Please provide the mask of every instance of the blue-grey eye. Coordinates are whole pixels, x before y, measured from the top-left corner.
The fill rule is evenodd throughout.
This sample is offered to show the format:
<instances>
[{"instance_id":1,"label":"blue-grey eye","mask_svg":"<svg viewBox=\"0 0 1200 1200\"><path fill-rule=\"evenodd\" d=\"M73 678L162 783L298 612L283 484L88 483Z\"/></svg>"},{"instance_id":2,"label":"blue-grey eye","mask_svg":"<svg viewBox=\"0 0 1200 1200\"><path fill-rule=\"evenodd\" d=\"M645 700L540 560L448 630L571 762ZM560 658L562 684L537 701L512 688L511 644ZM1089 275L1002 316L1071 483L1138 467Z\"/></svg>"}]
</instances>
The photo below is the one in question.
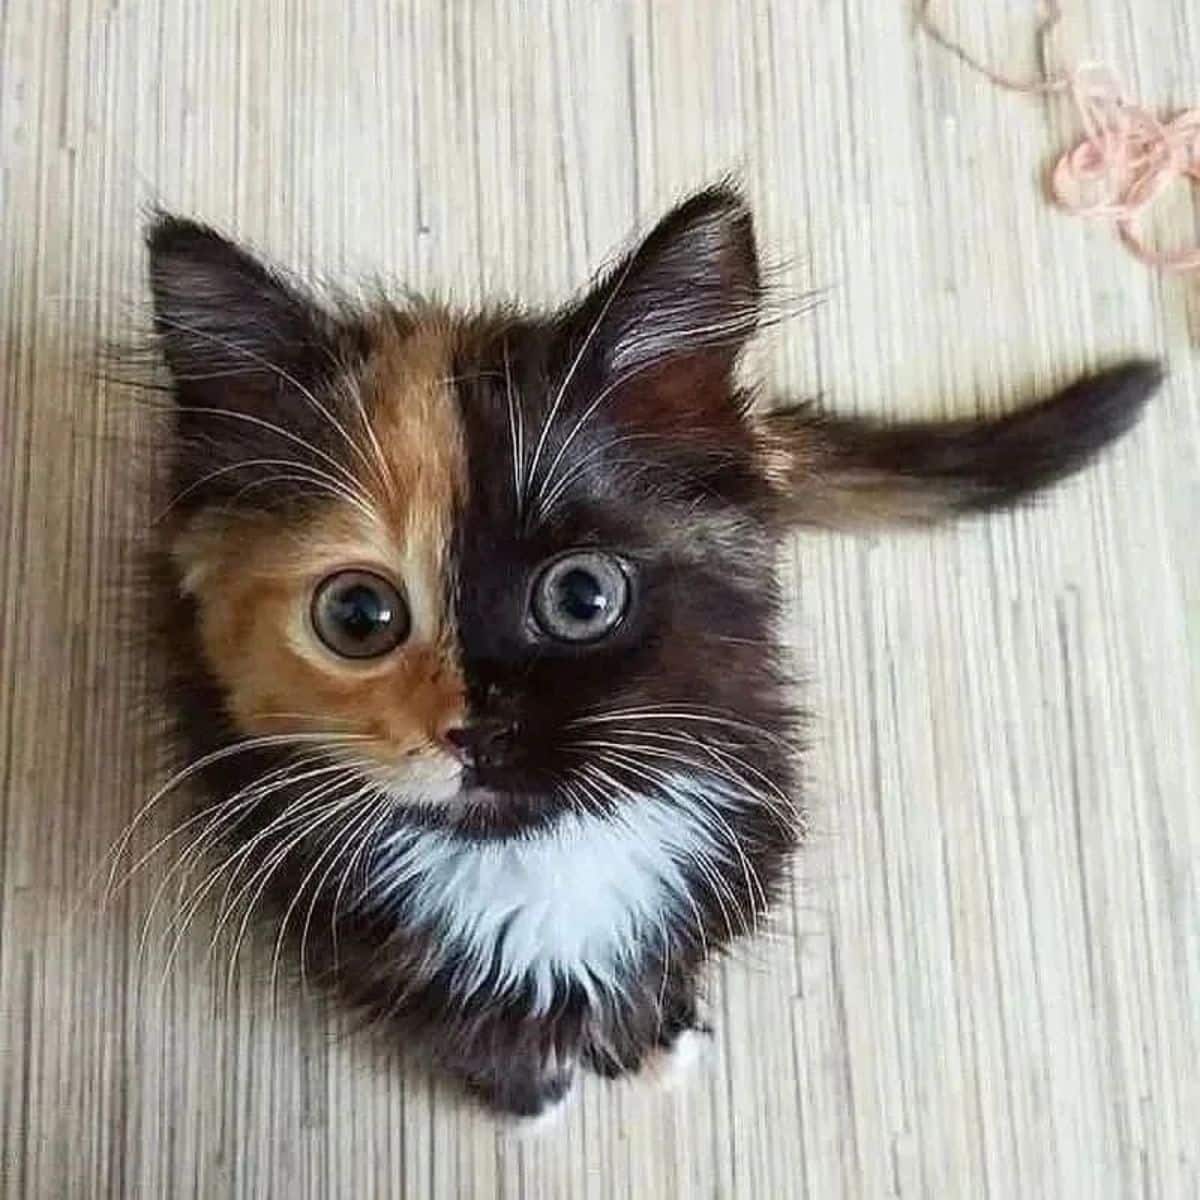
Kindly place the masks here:
<instances>
[{"instance_id":1,"label":"blue-grey eye","mask_svg":"<svg viewBox=\"0 0 1200 1200\"><path fill-rule=\"evenodd\" d=\"M630 584L626 572L619 561L611 555L594 550L578 550L559 556L544 567L535 584L532 599L533 616L540 628L551 637L564 642L587 643L601 639L613 630L627 613L630 597Z\"/></svg>"},{"instance_id":2,"label":"blue-grey eye","mask_svg":"<svg viewBox=\"0 0 1200 1200\"><path fill-rule=\"evenodd\" d=\"M376 658L388 653L407 639L411 630L411 617L407 606L398 589L385 578L372 572L351 569L338 572L327 577L317 586L312 599L311 618L315 632L324 645L339 656L355 659Z\"/></svg>"}]
</instances>

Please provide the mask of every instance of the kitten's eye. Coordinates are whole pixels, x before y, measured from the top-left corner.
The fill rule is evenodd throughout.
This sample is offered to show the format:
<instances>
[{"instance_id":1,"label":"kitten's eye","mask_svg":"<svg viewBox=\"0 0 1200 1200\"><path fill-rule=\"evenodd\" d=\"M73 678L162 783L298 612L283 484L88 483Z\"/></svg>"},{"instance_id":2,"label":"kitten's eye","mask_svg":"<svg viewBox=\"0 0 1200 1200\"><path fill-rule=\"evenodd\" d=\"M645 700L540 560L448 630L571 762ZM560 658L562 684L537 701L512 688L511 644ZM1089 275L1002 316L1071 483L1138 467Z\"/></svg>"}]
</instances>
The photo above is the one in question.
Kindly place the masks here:
<instances>
[{"instance_id":1,"label":"kitten's eye","mask_svg":"<svg viewBox=\"0 0 1200 1200\"><path fill-rule=\"evenodd\" d=\"M314 593L311 610L313 627L321 641L331 650L342 657L360 659L379 657L391 651L409 636L411 620L406 603L395 586L380 575L360 570L344 570L329 576L320 583Z\"/></svg>"},{"instance_id":2,"label":"kitten's eye","mask_svg":"<svg viewBox=\"0 0 1200 1200\"><path fill-rule=\"evenodd\" d=\"M535 585L533 595L533 615L543 631L558 640L577 643L592 642L604 637L619 623L628 608L630 592L629 580L620 563L610 555L594 551L575 551L559 557L544 568Z\"/></svg>"}]
</instances>

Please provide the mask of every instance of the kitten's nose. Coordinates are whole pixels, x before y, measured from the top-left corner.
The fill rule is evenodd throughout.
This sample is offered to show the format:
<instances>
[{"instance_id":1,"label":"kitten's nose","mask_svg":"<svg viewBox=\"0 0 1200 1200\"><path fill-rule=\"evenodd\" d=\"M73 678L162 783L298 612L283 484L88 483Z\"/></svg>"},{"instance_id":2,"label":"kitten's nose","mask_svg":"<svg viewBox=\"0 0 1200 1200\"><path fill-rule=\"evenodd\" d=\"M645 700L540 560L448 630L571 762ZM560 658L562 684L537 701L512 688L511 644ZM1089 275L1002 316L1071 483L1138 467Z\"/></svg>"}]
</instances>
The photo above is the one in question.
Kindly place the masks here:
<instances>
[{"instance_id":1,"label":"kitten's nose","mask_svg":"<svg viewBox=\"0 0 1200 1200\"><path fill-rule=\"evenodd\" d=\"M469 768L484 768L504 766L511 760L515 746L515 727L512 722L503 718L481 718L461 725L448 728L443 733L443 738L451 751Z\"/></svg>"}]
</instances>

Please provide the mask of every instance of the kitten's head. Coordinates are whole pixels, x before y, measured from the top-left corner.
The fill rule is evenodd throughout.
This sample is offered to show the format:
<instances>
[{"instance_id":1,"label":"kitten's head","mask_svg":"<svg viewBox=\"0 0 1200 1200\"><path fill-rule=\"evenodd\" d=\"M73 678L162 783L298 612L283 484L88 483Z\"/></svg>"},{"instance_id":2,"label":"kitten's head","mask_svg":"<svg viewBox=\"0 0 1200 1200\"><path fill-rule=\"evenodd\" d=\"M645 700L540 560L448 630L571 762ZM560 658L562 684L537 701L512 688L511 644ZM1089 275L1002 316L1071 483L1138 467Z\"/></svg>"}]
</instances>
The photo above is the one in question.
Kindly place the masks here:
<instances>
[{"instance_id":1,"label":"kitten's head","mask_svg":"<svg viewBox=\"0 0 1200 1200\"><path fill-rule=\"evenodd\" d=\"M408 815L489 834L533 826L568 808L606 807L624 796L669 791L691 767L760 788L787 770L777 744L788 719L773 652L775 516L766 445L751 426L733 368L759 317L760 287L750 216L734 192L714 188L684 203L574 306L544 318L505 313L460 317L436 308L322 305L209 228L161 217L149 235L157 329L174 379L177 403L171 552L212 698L209 743L262 737L261 745L326 751Z\"/></svg>"}]
</instances>

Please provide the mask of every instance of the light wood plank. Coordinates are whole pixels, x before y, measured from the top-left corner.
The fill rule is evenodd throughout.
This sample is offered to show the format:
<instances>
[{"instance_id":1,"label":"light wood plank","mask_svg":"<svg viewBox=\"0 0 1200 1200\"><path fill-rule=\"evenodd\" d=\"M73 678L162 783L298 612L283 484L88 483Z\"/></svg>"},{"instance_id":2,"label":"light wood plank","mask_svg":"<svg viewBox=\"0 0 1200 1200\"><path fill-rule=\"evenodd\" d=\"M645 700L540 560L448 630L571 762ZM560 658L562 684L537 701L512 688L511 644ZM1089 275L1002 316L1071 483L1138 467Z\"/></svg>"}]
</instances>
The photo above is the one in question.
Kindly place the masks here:
<instances>
[{"instance_id":1,"label":"light wood plank","mask_svg":"<svg viewBox=\"0 0 1200 1200\"><path fill-rule=\"evenodd\" d=\"M44 1L0 4L0 1167L9 1197L858 1197L1200 1196L1200 398L1193 345L1200 330L1195 282L1153 277L1107 235L1046 207L1038 174L1075 129L1066 107L999 94L912 34L903 0L707 0L702 4L600 0ZM769 333L759 359L780 394L817 392L847 410L945 413L1002 408L1094 361L1137 350L1166 353L1174 376L1143 427L1097 469L1030 511L902 540L797 539L783 565L795 598L791 636L817 718L809 770L817 828L774 934L715 973L716 1062L679 1098L588 1082L560 1132L536 1145L513 1145L437 1085L378 1057L312 997L278 996L249 968L225 997L223 969L205 960L211 923L198 918L161 990L167 948L137 941L166 864L156 859L110 909L97 914L87 875L154 785L144 662L128 650L122 616L137 544L147 536L151 431L144 414L89 371L99 342L128 333L145 305L138 223L155 202L223 224L298 269L339 279L374 274L467 301L497 294L556 301L679 194L733 168L744 177L783 290L828 289L814 314ZM1156 104L1200 102L1200 20L1190 0L1070 4L1063 43L1114 62ZM947 3L938 8L970 44L1023 68L1031 62L1024 5ZM1163 234L1195 233L1191 207L1176 203ZM167 830L165 814L135 840L143 850Z\"/></svg>"}]
</instances>

